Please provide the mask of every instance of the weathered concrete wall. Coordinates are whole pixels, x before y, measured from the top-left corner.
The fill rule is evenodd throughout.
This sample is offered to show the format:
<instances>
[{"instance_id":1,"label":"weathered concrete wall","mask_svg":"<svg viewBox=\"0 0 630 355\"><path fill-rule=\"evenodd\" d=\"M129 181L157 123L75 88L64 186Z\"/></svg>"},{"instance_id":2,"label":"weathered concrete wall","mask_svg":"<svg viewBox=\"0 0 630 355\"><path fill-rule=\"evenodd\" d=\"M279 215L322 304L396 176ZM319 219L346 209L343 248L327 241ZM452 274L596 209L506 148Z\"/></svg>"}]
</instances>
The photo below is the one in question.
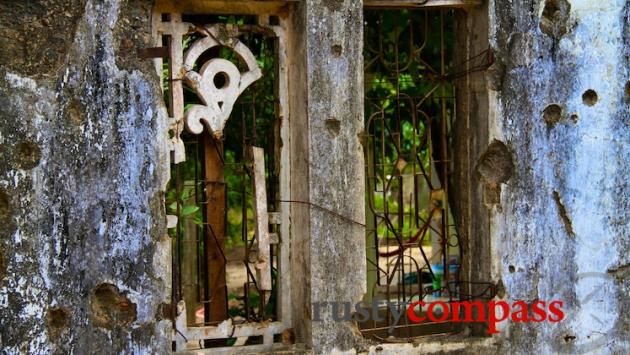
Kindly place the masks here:
<instances>
[{"instance_id":1,"label":"weathered concrete wall","mask_svg":"<svg viewBox=\"0 0 630 355\"><path fill-rule=\"evenodd\" d=\"M500 203L492 207L490 229L493 279L504 284L506 301L564 300L567 319L560 323L510 323L501 335L505 349L515 353L540 353L597 351L603 353L626 353L630 349L629 270L630 165L628 161L630 150L630 110L628 96L630 41L630 4L626 1L553 0L500 2L490 2L490 40L502 68L490 83L489 140L497 139L505 144L513 159L514 169L508 181L502 184ZM505 159L495 154L498 163Z\"/></svg>"},{"instance_id":2,"label":"weathered concrete wall","mask_svg":"<svg viewBox=\"0 0 630 355\"><path fill-rule=\"evenodd\" d=\"M363 154L360 137L363 127L363 66L362 62L363 14L362 1L352 0L307 0L304 5L306 26L304 34L307 75L308 154L309 158L308 171L309 201L354 221L364 221L364 177ZM365 234L363 227L318 208L310 208L310 262L308 266L310 273L310 303L325 302L348 302L353 305L360 300L365 292ZM308 342L312 344L316 353L327 352L333 349L348 350L356 346L358 337L351 324L332 320L332 312L323 311L320 320L312 323L312 334Z\"/></svg>"},{"instance_id":3,"label":"weathered concrete wall","mask_svg":"<svg viewBox=\"0 0 630 355\"><path fill-rule=\"evenodd\" d=\"M170 296L169 257L165 252L162 189L165 178L157 173L168 169L166 149L162 137L166 137L166 121L160 108L158 80L149 62L136 60L135 49L149 46L151 1L86 0L66 1L0 1L0 348L9 353L74 353L113 352L158 353L170 350L168 321L161 321L160 305Z\"/></svg>"},{"instance_id":4,"label":"weathered concrete wall","mask_svg":"<svg viewBox=\"0 0 630 355\"><path fill-rule=\"evenodd\" d=\"M169 300L169 263L161 194L167 169L165 117L151 64L135 59L135 48L149 46L150 1L102 0L0 2L0 337L0 347L9 352L168 352L170 325L161 319L160 305ZM489 1L462 18L460 33L469 33L463 48L474 55L492 44L497 62L490 71L467 78L459 119L463 158L457 161L460 222L469 256L464 263L472 280L493 280L501 285L500 296L506 300L564 300L567 318L563 323L509 323L496 338L371 347L370 352L538 353L599 351L605 353L625 353L630 347L630 284L628 277L630 252L629 215L630 72L630 6L623 1L549 0ZM291 38L292 111L305 113L292 129L292 190L294 199L311 202L355 220L363 220L363 159L358 135L362 132L362 2L349 0L307 0L294 7ZM298 339L314 346L316 353L363 348L351 324L332 321L332 314L323 312L321 321L312 321L312 302L357 302L366 290L363 228L315 207L292 206L293 242L293 269L294 323Z\"/></svg>"},{"instance_id":5,"label":"weathered concrete wall","mask_svg":"<svg viewBox=\"0 0 630 355\"><path fill-rule=\"evenodd\" d=\"M567 319L560 323L523 323L505 322L502 331L486 349L487 353L583 353L591 351L603 353L626 353L630 348L628 308L629 296L628 266L629 246L628 210L630 173L627 161L630 142L628 84L630 5L623 1L489 1L460 17L458 23L459 47L474 55L484 50L489 43L494 50L495 64L483 73L474 73L458 83L460 90L456 139L455 209L464 242L464 267L471 281L494 281L499 287L499 298L508 301L563 300ZM483 326L471 330L479 335L484 332Z\"/></svg>"}]
</instances>

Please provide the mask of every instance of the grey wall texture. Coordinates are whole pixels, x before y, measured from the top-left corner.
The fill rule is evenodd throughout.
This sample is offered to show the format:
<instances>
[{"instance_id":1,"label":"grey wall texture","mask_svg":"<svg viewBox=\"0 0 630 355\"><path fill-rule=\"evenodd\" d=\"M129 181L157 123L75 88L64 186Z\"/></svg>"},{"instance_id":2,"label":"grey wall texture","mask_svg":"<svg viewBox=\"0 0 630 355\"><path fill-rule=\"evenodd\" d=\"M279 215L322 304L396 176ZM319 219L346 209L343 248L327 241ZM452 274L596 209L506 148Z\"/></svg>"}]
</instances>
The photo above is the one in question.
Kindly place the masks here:
<instances>
[{"instance_id":1,"label":"grey wall texture","mask_svg":"<svg viewBox=\"0 0 630 355\"><path fill-rule=\"evenodd\" d=\"M607 353L627 353L630 348L630 319L627 311L630 300L629 262L630 166L628 159L630 151L629 61L630 55L630 3L626 1L548 0L546 1L490 2L491 40L503 70L489 104L497 109L489 117L490 138L503 141L513 154L514 172L502 191L501 204L491 212L492 274L505 285L505 297L510 300L564 300L567 317L561 324L546 323L536 324L511 323L505 335L511 351L522 353L582 353L588 351Z\"/></svg>"},{"instance_id":2,"label":"grey wall texture","mask_svg":"<svg viewBox=\"0 0 630 355\"><path fill-rule=\"evenodd\" d=\"M168 171L167 153L160 138L166 134L165 118L160 116L161 109L158 79L150 63L137 60L135 50L149 45L151 3L139 1L1 1L0 6L0 188L0 344L3 352L18 353L164 352L170 350L168 321L160 321L160 305L169 299L169 258L163 245L165 232L162 197L163 171Z\"/></svg>"},{"instance_id":3,"label":"grey wall texture","mask_svg":"<svg viewBox=\"0 0 630 355\"><path fill-rule=\"evenodd\" d=\"M467 107L472 112L469 130L461 134L468 153L459 166L460 187L471 191L464 221L470 247L488 257L481 263L470 262L472 277L488 278L501 286L499 297L507 301L564 300L567 319L561 323L506 323L496 337L375 345L365 344L350 324L326 322L310 323L310 303L325 300L357 302L364 291L365 258L361 228L337 221L317 210L301 211L300 220L309 225L292 250L305 269L293 268L294 281L304 277L294 293L305 310L293 314L298 336L318 353L368 351L372 353L627 353L630 348L630 231L630 167L630 3L623 0L596 1L580 0L491 0L470 11L462 26L469 29L469 46L494 48L496 64L480 78ZM171 324L163 317L162 304L170 301L170 245L165 232L163 189L168 179L167 122L158 79L150 62L137 59L135 49L150 46L151 2L138 0L0 1L0 348L6 353L169 353ZM305 80L290 104L301 107L308 120L294 136L302 138L303 159L292 155L292 161L306 170L299 196L360 221L363 217L362 156L359 137L363 129L361 36L362 26L361 1L309 0L295 7L293 24L304 26L290 35L296 56L290 65L302 71L291 76Z\"/></svg>"}]
</instances>

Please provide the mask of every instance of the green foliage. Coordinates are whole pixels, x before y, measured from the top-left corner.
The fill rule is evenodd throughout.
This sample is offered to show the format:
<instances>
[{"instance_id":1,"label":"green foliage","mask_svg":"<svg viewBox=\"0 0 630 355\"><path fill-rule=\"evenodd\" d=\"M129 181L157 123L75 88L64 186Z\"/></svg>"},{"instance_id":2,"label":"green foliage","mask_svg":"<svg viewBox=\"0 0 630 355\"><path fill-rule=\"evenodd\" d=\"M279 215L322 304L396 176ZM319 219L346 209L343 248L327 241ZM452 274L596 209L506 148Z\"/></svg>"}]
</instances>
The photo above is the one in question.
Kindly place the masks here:
<instances>
[{"instance_id":1,"label":"green foliage","mask_svg":"<svg viewBox=\"0 0 630 355\"><path fill-rule=\"evenodd\" d=\"M274 122L276 118L275 105L275 62L273 41L260 35L248 35L241 39L254 53L263 72L263 77L252 85L241 95L236 103L224 132L224 176L227 192L226 240L228 249L244 245L243 232L248 240L252 238L254 225L251 180L248 170L248 163L245 153L245 147L249 144L265 147L266 160L273 159ZM196 205L187 205L187 201L193 192L191 187L179 186L180 192L173 181L176 175L176 169L172 168L172 178L166 196L167 213L176 215L178 202L180 218L191 218L200 226L203 222L202 209L199 203L203 198L200 191ZM180 163L179 169L182 181L203 180L198 153L194 145L186 148L186 162ZM236 64L242 72L247 70L245 63L229 48L220 47L203 54L194 68L199 71L199 65L207 60L206 55L223 58ZM185 111L200 101L196 93L184 84ZM218 16L217 22L237 24L249 23L253 20L245 16ZM196 39L200 38L200 34L192 34L184 38L183 46L186 50ZM163 88L166 102L168 102L169 92L168 80L163 80ZM185 132L181 135L184 141L193 141L198 138ZM164 63L163 78L168 78L168 63ZM268 178L273 179L273 172L267 171ZM272 191L276 188L270 184L267 189ZM168 231L175 238L175 229ZM184 226L180 222L180 230ZM272 200L269 205L274 205Z\"/></svg>"},{"instance_id":2,"label":"green foliage","mask_svg":"<svg viewBox=\"0 0 630 355\"><path fill-rule=\"evenodd\" d=\"M268 319L273 317L276 315L277 303L277 278L278 274L276 269L272 269L272 287L271 294L262 314L262 319ZM229 316L234 317L239 316L244 318L248 317L246 312L244 298L235 294L228 295L228 300L238 300L237 306L229 308ZM254 314L258 315L260 312L261 298L259 293L251 291L248 296L249 310L250 315Z\"/></svg>"},{"instance_id":3,"label":"green foliage","mask_svg":"<svg viewBox=\"0 0 630 355\"><path fill-rule=\"evenodd\" d=\"M389 217L397 233L408 238L417 233L419 225L429 216L428 185L423 181L414 199L420 199L419 210L415 211L415 204L408 200L414 176L431 170L432 130L437 130L442 119L449 119L455 92L452 83L441 78L452 68L453 39L452 34L453 19L447 12L433 11L394 10L390 11L366 11L364 16L366 24L364 32L365 84L365 100L366 130L373 152L369 162L374 168L374 191L368 191L370 202L377 214ZM378 218L376 227L378 236L383 240L393 239L393 234L382 218ZM400 191L404 191L402 211L402 219L399 213Z\"/></svg>"},{"instance_id":4,"label":"green foliage","mask_svg":"<svg viewBox=\"0 0 630 355\"><path fill-rule=\"evenodd\" d=\"M275 170L274 153L277 124L275 88L275 70L274 43L272 39L256 34L248 34L240 38L254 54L264 76L251 86L238 98L223 133L223 145L224 181L226 189L226 254L236 247L244 248L245 243L254 237L253 191L251 173L251 166L246 149L249 145L263 147L265 151L267 189L269 210L274 210L278 178ZM171 174L172 178L166 194L166 209L169 214L179 215L179 237L176 228L170 229L169 233L175 240L191 232L186 230L191 224L185 221L193 221L196 228L202 228L205 219L203 206L201 202L205 200L203 189L203 139L183 131L182 138L186 145L186 161L172 167ZM202 55L193 68L199 71L199 65L211 58L219 57L231 61L243 72L248 69L230 48L212 48ZM274 269L272 275L274 284L271 297L263 312L265 318L276 317L275 283L277 275ZM230 300L238 299L238 306L228 309L230 316L245 316L244 295L230 294ZM200 101L196 93L184 84L185 111ZM260 314L260 295L251 291L247 298L251 314ZM217 22L243 24L249 19L230 16L223 18L219 18ZM199 35L193 34L184 39L184 48L188 48ZM168 82L165 81L164 90L166 101L169 94ZM199 255L203 255L204 243L200 243ZM234 341L229 339L228 345ZM169 74L165 71L164 78Z\"/></svg>"}]
</instances>

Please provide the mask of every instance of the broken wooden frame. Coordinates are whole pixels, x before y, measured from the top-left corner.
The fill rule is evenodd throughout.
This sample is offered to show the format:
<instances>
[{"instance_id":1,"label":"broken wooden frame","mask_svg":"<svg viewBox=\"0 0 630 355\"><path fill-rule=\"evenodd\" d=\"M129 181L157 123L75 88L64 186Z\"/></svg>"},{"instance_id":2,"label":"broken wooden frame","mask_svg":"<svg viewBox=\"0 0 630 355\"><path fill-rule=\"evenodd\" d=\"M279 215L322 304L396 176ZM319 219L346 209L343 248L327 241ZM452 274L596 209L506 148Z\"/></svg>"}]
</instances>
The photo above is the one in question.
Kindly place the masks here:
<instances>
[{"instance_id":1,"label":"broken wooden frame","mask_svg":"<svg viewBox=\"0 0 630 355\"><path fill-rule=\"evenodd\" d=\"M277 197L281 200L290 200L290 183L289 118L287 90L288 84L287 76L284 22L280 19L277 24L269 25L269 14L259 14L256 25L193 24L182 20L182 13L164 11L173 9L160 7L159 2L155 9L153 20L153 34L156 46L166 43L165 48L144 51L146 55L154 54L156 70L162 75L164 57L168 57L169 109L171 136L172 163L177 164L186 159L185 148L181 136L185 126L191 133L200 134L204 127L210 128L213 137L207 136L203 144L207 148L215 142L220 142L223 128L228 120L232 105L249 84L259 78L261 74L256 64L256 60L238 39L239 31L250 31L263 33L275 41L275 97L276 113L279 124L279 138L284 144L274 146L274 155L279 168ZM179 279L175 278L173 283L174 293L173 301L177 303L177 316L174 322L173 338L176 344L176 350L184 350L187 342L196 341L258 336L262 336L264 343L257 348L269 348L273 345L274 337L290 327L291 321L290 309L289 267L289 206L276 205L276 212L268 212L265 182L265 164L262 149L253 147L251 153L254 188L254 208L256 219L256 239L257 249L255 286L262 292L263 298L268 300L272 287L270 245L279 244L276 285L277 303L277 321L270 321L238 323L227 317L218 324L191 327L187 319L186 306L177 290ZM215 59L205 62L198 73L193 69L196 59L207 49L217 45L230 48L246 63L249 71L243 74L235 72L236 66L224 59ZM183 88L184 83L196 91L201 99L203 105L194 105L185 110ZM193 32L201 33L202 37L185 52L182 44L184 37ZM227 74L223 88L210 82L219 72ZM213 236L220 253L225 257L211 223L207 220L209 231ZM168 228L179 227L177 216L167 216ZM225 183L221 184L222 174L214 175L215 182L209 181L206 186L213 183L223 189ZM278 225L279 234L269 232L269 223ZM225 200L225 194L211 197ZM178 249L173 253L179 259ZM220 153L216 160L221 161L222 157ZM175 277L179 270L172 270ZM210 168L221 164L215 162ZM206 168L210 167L206 157ZM181 211L178 204L177 215Z\"/></svg>"}]
</instances>

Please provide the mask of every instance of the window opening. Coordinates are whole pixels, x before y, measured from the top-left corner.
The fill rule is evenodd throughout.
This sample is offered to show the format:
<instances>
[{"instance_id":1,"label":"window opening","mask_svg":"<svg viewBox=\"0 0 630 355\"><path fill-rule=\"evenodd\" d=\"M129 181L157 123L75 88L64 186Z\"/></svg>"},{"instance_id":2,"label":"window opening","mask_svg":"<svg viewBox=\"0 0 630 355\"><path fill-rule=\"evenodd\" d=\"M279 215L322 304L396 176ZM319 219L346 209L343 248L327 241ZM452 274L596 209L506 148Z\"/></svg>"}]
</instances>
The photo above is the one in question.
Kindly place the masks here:
<instances>
[{"instance_id":1,"label":"window opening","mask_svg":"<svg viewBox=\"0 0 630 355\"><path fill-rule=\"evenodd\" d=\"M455 122L455 97L453 56L454 10L366 9L364 13L365 110L366 198L367 289L366 301L379 303L379 314L383 321L368 320L359 326L366 337L385 338L389 336L406 337L453 331L451 323L410 323L407 317L401 317L397 325L387 304L392 303L404 310L411 301L451 301L460 299L459 265L461 258L459 239L449 207L449 179L452 158L450 148L452 126ZM427 308L415 308L417 315L426 317Z\"/></svg>"},{"instance_id":2,"label":"window opening","mask_svg":"<svg viewBox=\"0 0 630 355\"><path fill-rule=\"evenodd\" d=\"M280 292L281 285L287 283L282 274L288 267L288 252L280 247L280 239L288 237L288 216L277 203L282 198L289 199L284 169L288 167L286 153L279 141L286 130L286 101L283 32L281 25L271 26L256 16L180 14L160 14L155 38L164 47L145 50L145 55L167 58L156 63L162 75L164 94L172 121L171 128L172 159L171 176L166 195L169 234L172 239L172 301L175 306L174 335L176 350L245 345L271 345L291 319L281 304L287 302L288 292Z\"/></svg>"}]
</instances>

